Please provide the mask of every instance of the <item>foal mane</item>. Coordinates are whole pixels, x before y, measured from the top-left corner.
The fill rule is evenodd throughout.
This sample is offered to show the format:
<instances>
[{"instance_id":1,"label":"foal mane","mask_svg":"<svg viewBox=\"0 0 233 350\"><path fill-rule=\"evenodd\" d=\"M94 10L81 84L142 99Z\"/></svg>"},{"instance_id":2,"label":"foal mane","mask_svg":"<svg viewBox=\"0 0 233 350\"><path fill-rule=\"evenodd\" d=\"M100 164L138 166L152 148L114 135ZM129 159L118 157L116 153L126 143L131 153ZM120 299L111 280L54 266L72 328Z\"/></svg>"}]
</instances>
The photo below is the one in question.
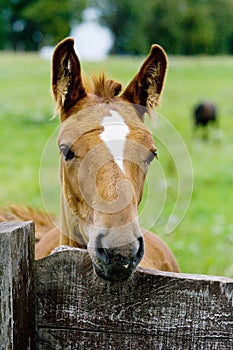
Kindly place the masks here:
<instances>
[{"instance_id":1,"label":"foal mane","mask_svg":"<svg viewBox=\"0 0 233 350\"><path fill-rule=\"evenodd\" d=\"M106 77L106 75L104 72L99 74L98 75L94 74L90 77L85 74L82 75L82 79L83 85L87 94L93 94L103 100L101 101L105 103L109 103L117 96L118 96L122 88L122 84ZM56 118L57 115L61 106L61 102L58 101L53 114L51 118L52 119Z\"/></svg>"},{"instance_id":2,"label":"foal mane","mask_svg":"<svg viewBox=\"0 0 233 350\"><path fill-rule=\"evenodd\" d=\"M119 94L122 88L122 85L118 82L115 81L111 79L107 79L105 73L101 73L97 75L93 74L91 80L89 78L85 77L84 77L83 81L85 89L87 93L92 93L105 100L105 103L108 103L115 97Z\"/></svg>"}]
</instances>

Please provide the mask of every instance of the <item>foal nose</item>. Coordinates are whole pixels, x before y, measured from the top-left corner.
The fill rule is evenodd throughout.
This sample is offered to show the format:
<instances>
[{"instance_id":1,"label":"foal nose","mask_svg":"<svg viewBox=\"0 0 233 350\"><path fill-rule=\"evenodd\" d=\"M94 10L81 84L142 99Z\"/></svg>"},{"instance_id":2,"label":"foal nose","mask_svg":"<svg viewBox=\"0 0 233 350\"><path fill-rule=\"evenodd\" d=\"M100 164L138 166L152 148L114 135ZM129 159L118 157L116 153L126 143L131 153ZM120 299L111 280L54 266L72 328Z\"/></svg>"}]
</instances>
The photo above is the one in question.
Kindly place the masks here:
<instances>
[{"instance_id":1,"label":"foal nose","mask_svg":"<svg viewBox=\"0 0 233 350\"><path fill-rule=\"evenodd\" d=\"M96 244L95 253L98 263L95 267L97 274L106 279L111 280L123 280L128 278L136 268L143 256L144 252L144 244L143 237L137 238L134 242L118 247L104 247L102 241L103 235L99 235Z\"/></svg>"}]
</instances>

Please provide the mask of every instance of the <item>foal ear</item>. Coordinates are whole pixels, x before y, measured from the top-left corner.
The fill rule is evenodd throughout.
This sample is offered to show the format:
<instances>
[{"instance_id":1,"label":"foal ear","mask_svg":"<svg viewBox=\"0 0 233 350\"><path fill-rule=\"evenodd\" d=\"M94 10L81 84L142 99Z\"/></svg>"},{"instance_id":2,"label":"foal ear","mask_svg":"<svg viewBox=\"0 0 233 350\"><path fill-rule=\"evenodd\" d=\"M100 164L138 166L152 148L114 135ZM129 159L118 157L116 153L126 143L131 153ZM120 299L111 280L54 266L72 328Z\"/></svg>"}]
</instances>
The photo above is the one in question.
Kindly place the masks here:
<instances>
[{"instance_id":1,"label":"foal ear","mask_svg":"<svg viewBox=\"0 0 233 350\"><path fill-rule=\"evenodd\" d=\"M165 51L158 45L152 45L151 49L149 54L145 60L138 73L134 78L129 84L123 93L122 97L128 100L129 102L146 107L150 110L151 109L158 105L160 96L162 91L165 79L165 75L167 67L167 57Z\"/></svg>"},{"instance_id":2,"label":"foal ear","mask_svg":"<svg viewBox=\"0 0 233 350\"><path fill-rule=\"evenodd\" d=\"M55 49L53 54L52 65L52 90L54 97L58 104L58 108L64 108L66 111L79 100L85 96L86 92L82 82L80 62L75 52L74 47L74 40L71 38L66 38L57 45Z\"/></svg>"}]
</instances>

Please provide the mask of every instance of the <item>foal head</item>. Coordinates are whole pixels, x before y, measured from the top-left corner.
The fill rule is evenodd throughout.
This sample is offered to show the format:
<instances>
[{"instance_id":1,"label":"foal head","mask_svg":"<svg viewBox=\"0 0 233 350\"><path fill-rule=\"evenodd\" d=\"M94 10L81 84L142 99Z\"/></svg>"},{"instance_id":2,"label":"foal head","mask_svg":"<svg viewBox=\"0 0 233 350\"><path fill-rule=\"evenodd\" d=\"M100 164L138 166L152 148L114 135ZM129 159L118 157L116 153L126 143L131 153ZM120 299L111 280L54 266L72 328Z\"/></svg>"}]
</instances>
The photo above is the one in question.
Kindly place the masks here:
<instances>
[{"instance_id":1,"label":"foal head","mask_svg":"<svg viewBox=\"0 0 233 350\"><path fill-rule=\"evenodd\" d=\"M73 48L74 40L69 37L56 46L53 57L52 90L60 112L61 126L58 141L60 150L61 206L62 216L61 239L60 243L87 248L97 274L106 279L113 280L122 280L128 278L142 259L144 252L144 244L142 234L138 222L137 209L141 199L146 173L151 162L156 156L156 150L151 133L143 122L144 114L157 104L162 90L167 64L166 56L162 48L157 45L153 45L149 54L138 73L120 96L121 84L101 76L93 78L92 85L84 81L81 73L80 62Z\"/></svg>"}]
</instances>

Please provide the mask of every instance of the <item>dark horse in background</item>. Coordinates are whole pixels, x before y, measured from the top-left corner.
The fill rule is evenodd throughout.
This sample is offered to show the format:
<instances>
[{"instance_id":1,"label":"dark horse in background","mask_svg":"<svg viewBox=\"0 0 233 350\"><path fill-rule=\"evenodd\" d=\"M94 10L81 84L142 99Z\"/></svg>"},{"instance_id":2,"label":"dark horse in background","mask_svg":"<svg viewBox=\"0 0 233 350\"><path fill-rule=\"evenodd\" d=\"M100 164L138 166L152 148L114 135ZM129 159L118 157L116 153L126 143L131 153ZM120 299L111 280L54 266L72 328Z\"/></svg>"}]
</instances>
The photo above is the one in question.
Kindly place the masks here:
<instances>
[{"instance_id":1,"label":"dark horse in background","mask_svg":"<svg viewBox=\"0 0 233 350\"><path fill-rule=\"evenodd\" d=\"M202 134L203 139L207 139L209 135L208 126L210 124L215 125L217 128L218 124L217 111L215 104L209 101L204 101L197 105L194 109L193 113L194 125L194 129L195 131L199 128L201 127L203 133Z\"/></svg>"}]
</instances>

